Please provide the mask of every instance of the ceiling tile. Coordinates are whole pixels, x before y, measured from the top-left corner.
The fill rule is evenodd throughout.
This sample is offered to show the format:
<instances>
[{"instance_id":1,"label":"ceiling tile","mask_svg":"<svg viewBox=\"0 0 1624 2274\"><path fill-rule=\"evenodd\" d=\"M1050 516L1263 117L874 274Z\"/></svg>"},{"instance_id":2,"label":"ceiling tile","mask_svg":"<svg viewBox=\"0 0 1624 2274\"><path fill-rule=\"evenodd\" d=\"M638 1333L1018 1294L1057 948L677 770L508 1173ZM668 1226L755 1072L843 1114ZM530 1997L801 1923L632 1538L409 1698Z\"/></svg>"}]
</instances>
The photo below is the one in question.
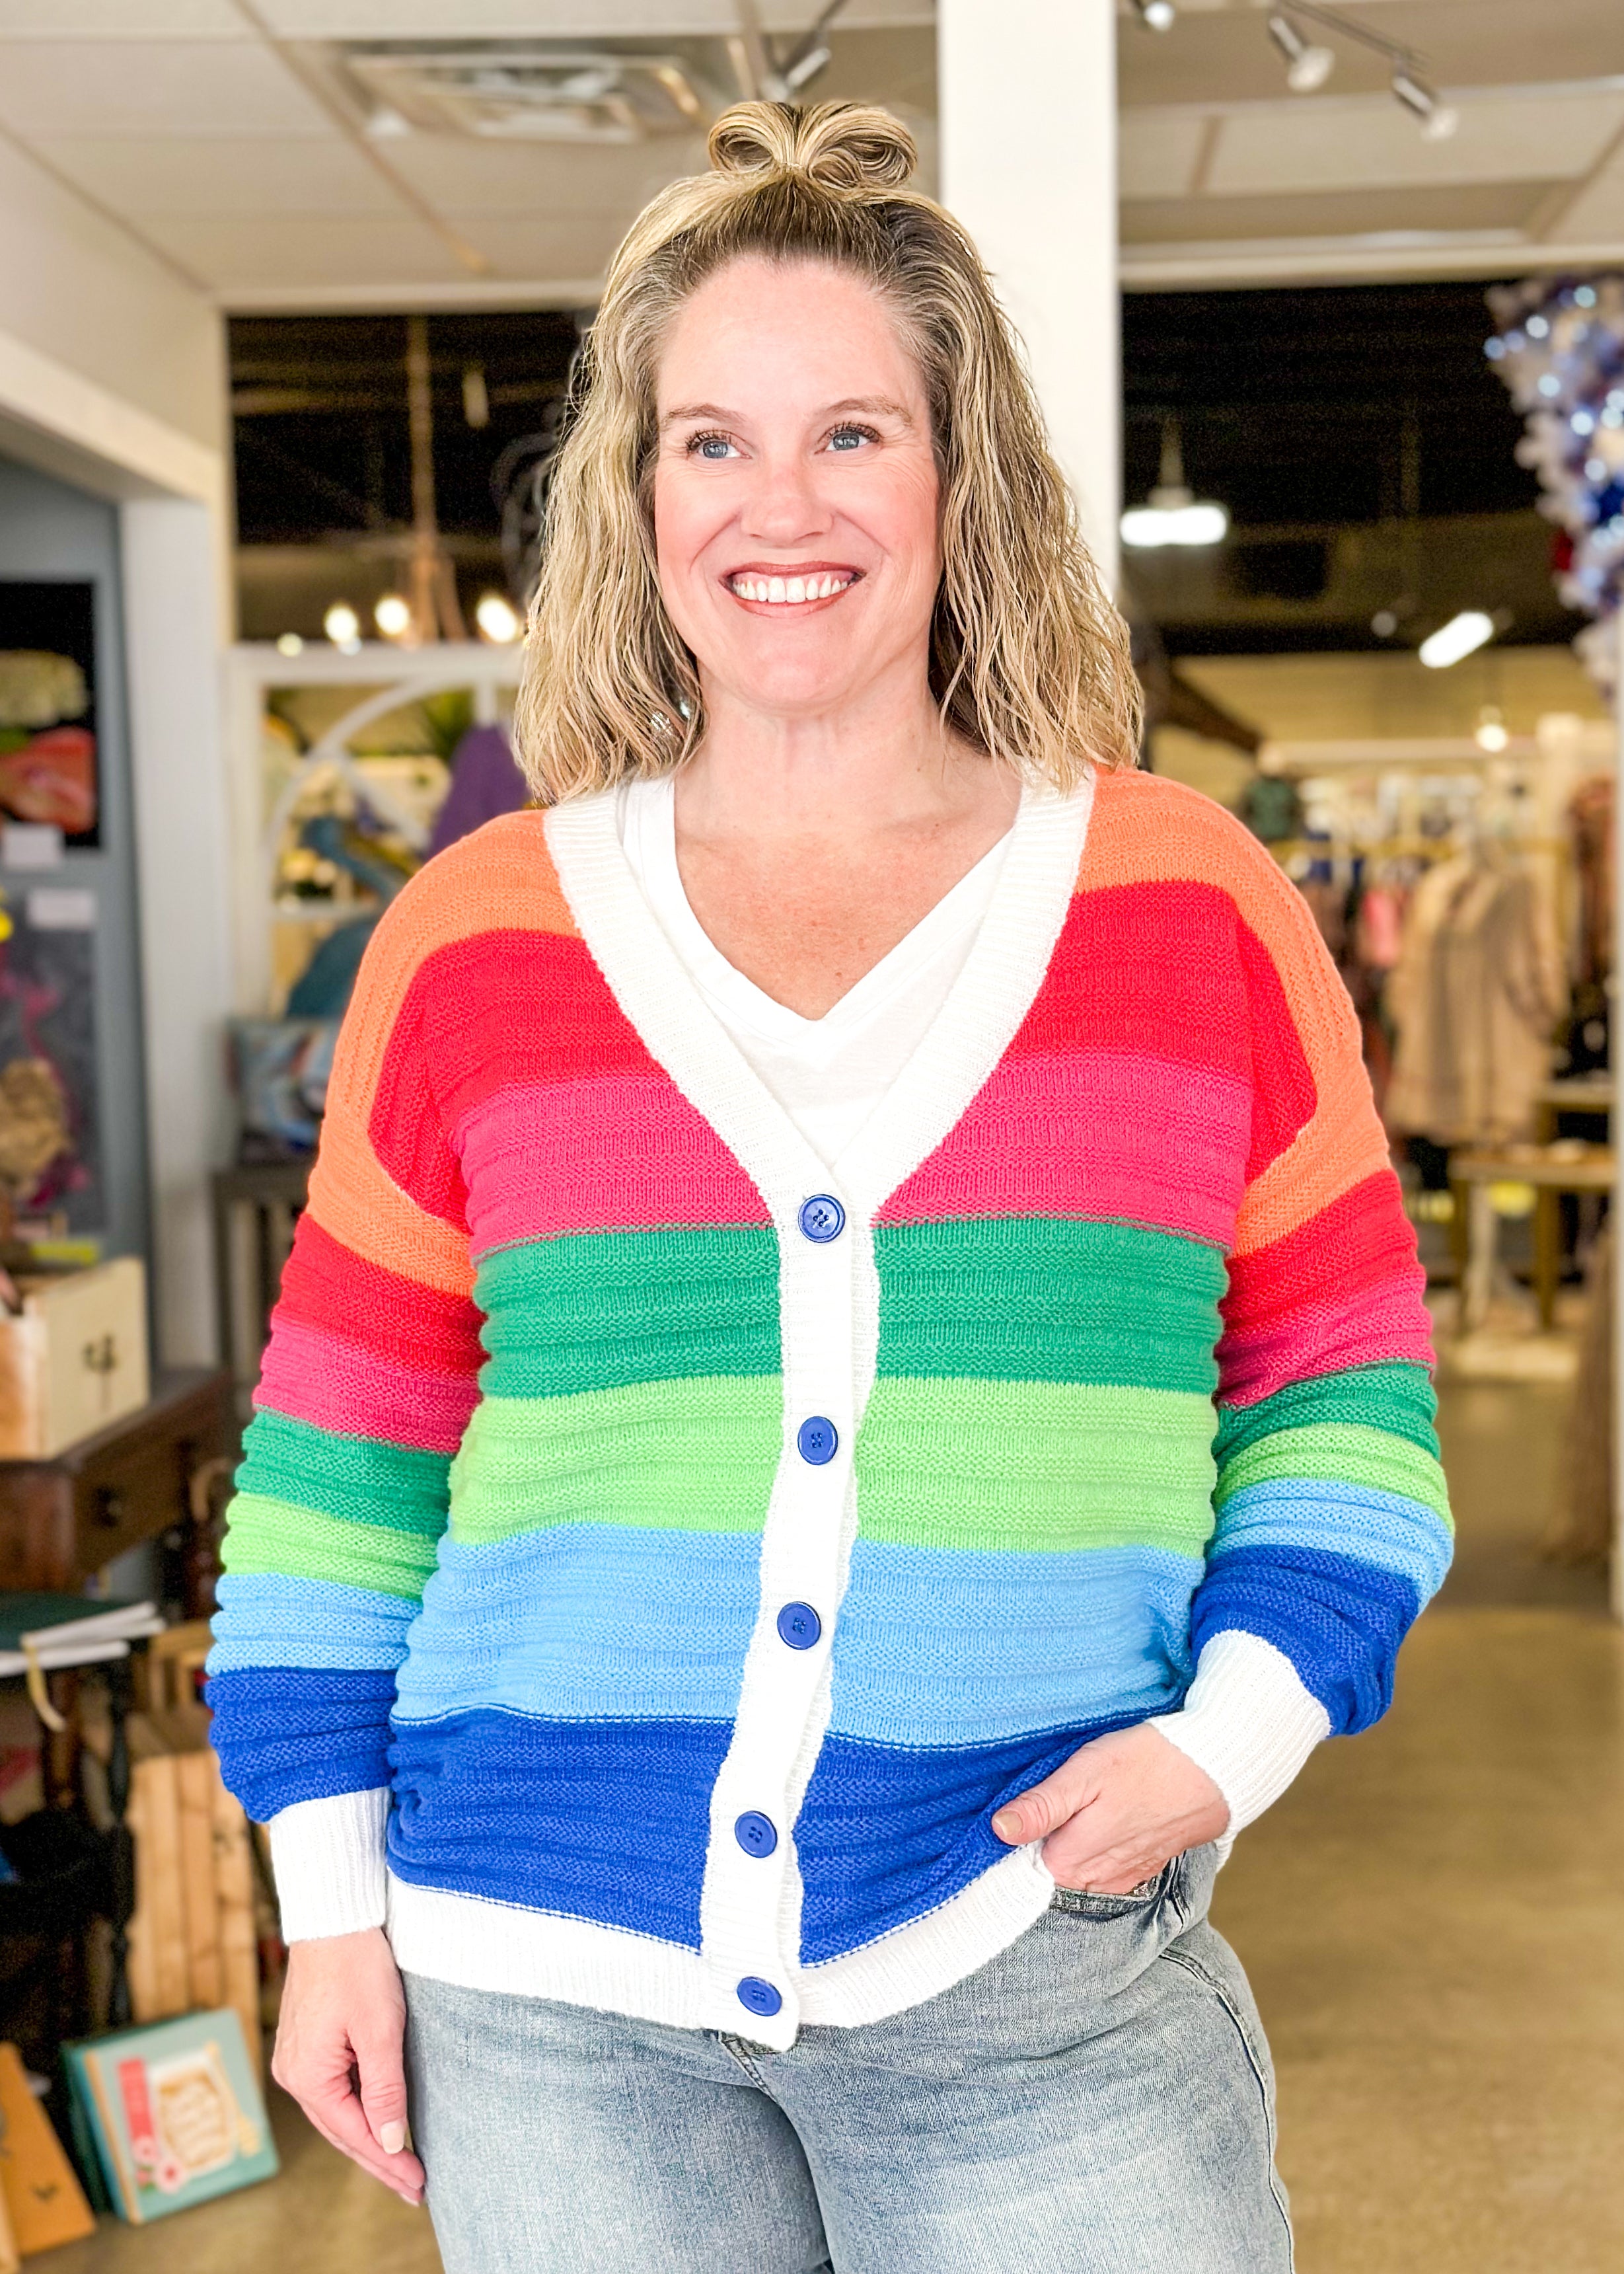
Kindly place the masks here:
<instances>
[{"instance_id":1,"label":"ceiling tile","mask_svg":"<svg viewBox=\"0 0 1624 2274\"><path fill-rule=\"evenodd\" d=\"M1208 122L1194 111L1125 113L1121 119L1119 140L1119 184L1124 198L1151 198L1179 195L1189 188Z\"/></svg>"},{"instance_id":2,"label":"ceiling tile","mask_svg":"<svg viewBox=\"0 0 1624 2274\"><path fill-rule=\"evenodd\" d=\"M490 259L501 275L532 283L600 278L631 216L564 214L524 219L485 217L459 222L475 246Z\"/></svg>"},{"instance_id":3,"label":"ceiling tile","mask_svg":"<svg viewBox=\"0 0 1624 2274\"><path fill-rule=\"evenodd\" d=\"M42 157L105 206L139 219L192 215L225 219L276 215L328 214L400 215L402 200L359 153L342 140L256 139L247 153L223 137L161 139L98 138L41 141L34 145Z\"/></svg>"},{"instance_id":4,"label":"ceiling tile","mask_svg":"<svg viewBox=\"0 0 1624 2274\"><path fill-rule=\"evenodd\" d=\"M1398 187L1567 178L1585 169L1624 121L1624 94L1613 93L1546 98L1492 97L1461 100L1459 128L1447 140L1426 141L1413 117L1391 97L1350 102L1312 99L1229 117L1208 186L1214 195L1283 191Z\"/></svg>"},{"instance_id":5,"label":"ceiling tile","mask_svg":"<svg viewBox=\"0 0 1624 2274\"><path fill-rule=\"evenodd\" d=\"M412 218L261 218L258 220L167 218L142 222L141 232L228 298L261 286L282 288L466 282L467 272L432 230Z\"/></svg>"},{"instance_id":6,"label":"ceiling tile","mask_svg":"<svg viewBox=\"0 0 1624 2274\"><path fill-rule=\"evenodd\" d=\"M0 0L0 41L19 39L222 39L248 41L255 37L252 28L231 0Z\"/></svg>"},{"instance_id":7,"label":"ceiling tile","mask_svg":"<svg viewBox=\"0 0 1624 2274\"><path fill-rule=\"evenodd\" d=\"M1410 237L1429 233L1522 229L1541 195L1538 186L1526 184L1476 184L1426 190L1363 190L1272 196L1214 197L1125 203L1122 209L1123 248L1185 242L1236 240L1253 242L1379 235Z\"/></svg>"},{"instance_id":8,"label":"ceiling tile","mask_svg":"<svg viewBox=\"0 0 1624 2274\"><path fill-rule=\"evenodd\" d=\"M267 19L282 36L316 39L467 39L500 37L726 36L740 27L735 0L260 0ZM839 19L842 30L873 25L931 24L935 18L931 0L849 0ZM803 32L815 10L807 0L762 0L761 17L767 30Z\"/></svg>"},{"instance_id":9,"label":"ceiling tile","mask_svg":"<svg viewBox=\"0 0 1624 2274\"><path fill-rule=\"evenodd\" d=\"M1583 188L1550 234L1552 243L1624 245L1624 149L1619 150L1598 172L1595 179Z\"/></svg>"},{"instance_id":10,"label":"ceiling tile","mask_svg":"<svg viewBox=\"0 0 1624 2274\"><path fill-rule=\"evenodd\" d=\"M99 42L20 41L6 46L0 77L0 121L26 139L101 135L162 136L177 133L226 136L331 134L334 127L282 63L263 47L224 41L119 41Z\"/></svg>"},{"instance_id":11,"label":"ceiling tile","mask_svg":"<svg viewBox=\"0 0 1624 2274\"><path fill-rule=\"evenodd\" d=\"M556 214L566 211L613 212L629 218L655 193L680 175L703 168L703 144L680 136L631 146L459 139L447 136L418 135L389 141L388 161L440 209L460 214Z\"/></svg>"}]
</instances>

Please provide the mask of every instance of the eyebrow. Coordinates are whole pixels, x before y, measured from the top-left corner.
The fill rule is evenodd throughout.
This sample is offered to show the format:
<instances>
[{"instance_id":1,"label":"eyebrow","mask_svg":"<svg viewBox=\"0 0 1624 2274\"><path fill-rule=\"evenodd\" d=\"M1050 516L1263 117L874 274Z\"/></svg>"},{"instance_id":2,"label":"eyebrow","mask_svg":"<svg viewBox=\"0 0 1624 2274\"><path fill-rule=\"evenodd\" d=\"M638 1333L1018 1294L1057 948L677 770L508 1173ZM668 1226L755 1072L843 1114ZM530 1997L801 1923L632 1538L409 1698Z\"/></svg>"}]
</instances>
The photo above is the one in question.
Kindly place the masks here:
<instances>
[{"instance_id":1,"label":"eyebrow","mask_svg":"<svg viewBox=\"0 0 1624 2274\"><path fill-rule=\"evenodd\" d=\"M826 417L862 412L896 418L910 427L916 424L907 407L884 396L848 397L824 406L822 414ZM737 423L739 414L714 403L700 403L673 407L660 420L660 429L695 419L710 419L723 423Z\"/></svg>"}]
</instances>

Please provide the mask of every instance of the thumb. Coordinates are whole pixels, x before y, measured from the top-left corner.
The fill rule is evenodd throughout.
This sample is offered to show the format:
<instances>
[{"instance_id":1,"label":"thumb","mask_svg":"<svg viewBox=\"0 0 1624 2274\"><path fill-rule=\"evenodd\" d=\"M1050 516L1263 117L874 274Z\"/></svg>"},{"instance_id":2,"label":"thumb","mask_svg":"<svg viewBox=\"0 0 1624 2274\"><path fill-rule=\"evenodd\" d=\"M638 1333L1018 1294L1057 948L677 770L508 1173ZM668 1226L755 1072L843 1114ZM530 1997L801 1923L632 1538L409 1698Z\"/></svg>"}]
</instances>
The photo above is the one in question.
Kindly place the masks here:
<instances>
[{"instance_id":1,"label":"thumb","mask_svg":"<svg viewBox=\"0 0 1624 2274\"><path fill-rule=\"evenodd\" d=\"M401 2040L397 2037L355 2047L360 2103L372 2136L386 2154L397 2154L405 2146L407 2097Z\"/></svg>"},{"instance_id":2,"label":"thumb","mask_svg":"<svg viewBox=\"0 0 1624 2274\"><path fill-rule=\"evenodd\" d=\"M1079 1754L1072 1757L1036 1786L1000 1806L990 1821L996 1836L1011 1847L1043 1839L1066 1823L1095 1796L1098 1780Z\"/></svg>"}]
</instances>

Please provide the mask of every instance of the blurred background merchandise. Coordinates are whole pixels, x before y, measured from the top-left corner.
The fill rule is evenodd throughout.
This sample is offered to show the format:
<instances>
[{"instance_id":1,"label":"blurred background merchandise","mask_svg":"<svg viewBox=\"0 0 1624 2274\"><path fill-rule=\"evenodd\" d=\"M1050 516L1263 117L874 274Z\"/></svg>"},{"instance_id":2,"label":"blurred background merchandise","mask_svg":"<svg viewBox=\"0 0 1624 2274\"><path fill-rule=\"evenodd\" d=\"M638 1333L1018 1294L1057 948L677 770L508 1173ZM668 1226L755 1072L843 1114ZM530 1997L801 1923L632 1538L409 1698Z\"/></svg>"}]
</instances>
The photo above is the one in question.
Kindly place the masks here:
<instances>
[{"instance_id":1,"label":"blurred background merchandise","mask_svg":"<svg viewBox=\"0 0 1624 2274\"><path fill-rule=\"evenodd\" d=\"M0 0L0 1164L11 1209L0 1304L16 1306L108 1257L147 1265L153 1375L146 1404L35 1464L0 1461L0 1583L167 1622L123 1658L43 1674L44 1721L20 1678L0 1683L0 2033L23 2048L0 2072L73 2137L56 2046L124 2011L139 2025L231 2009L256 2062L283 1955L262 1855L211 1781L199 1684L220 1504L319 1133L338 1025L372 927L425 858L528 796L506 734L571 373L615 242L650 195L702 162L709 123L740 94L883 102L917 137L923 183L973 230L1017 322L1083 521L1131 619L1149 719L1143 762L1229 805L1304 895L1353 1003L1431 1284L1460 1558L1407 1655L1391 1721L1319 1758L1225 1871L1218 1909L1258 1984L1283 2082L1282 2164L1319 2274L1613 2269L1623 2253L1624 1709L1612 1246L1618 660L1624 562L1624 11L1611 0ZM431 2233L330 2154L273 2090L282 2178L167 2225L68 2243L61 2269L437 2263ZM103 1320L52 1362L117 1374Z\"/></svg>"}]
</instances>

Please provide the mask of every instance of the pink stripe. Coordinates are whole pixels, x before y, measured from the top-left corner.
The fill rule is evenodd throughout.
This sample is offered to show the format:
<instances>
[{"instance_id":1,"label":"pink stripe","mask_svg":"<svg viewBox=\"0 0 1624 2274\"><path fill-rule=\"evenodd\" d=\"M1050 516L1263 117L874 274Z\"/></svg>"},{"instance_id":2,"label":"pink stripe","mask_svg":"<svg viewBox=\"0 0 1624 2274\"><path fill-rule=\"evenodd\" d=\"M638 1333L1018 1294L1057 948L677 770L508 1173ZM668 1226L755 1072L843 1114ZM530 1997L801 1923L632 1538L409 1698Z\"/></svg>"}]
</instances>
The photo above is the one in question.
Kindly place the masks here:
<instances>
[{"instance_id":1,"label":"pink stripe","mask_svg":"<svg viewBox=\"0 0 1624 2274\"><path fill-rule=\"evenodd\" d=\"M1227 1332L1219 1345L1220 1395L1225 1403L1245 1407L1294 1382L1350 1368L1393 1362L1416 1363L1430 1369L1432 1360L1429 1317L1418 1300L1414 1266L1400 1277L1349 1297L1335 1285L1335 1258L1327 1258L1327 1286L1324 1296L1301 1305L1285 1315L1273 1314L1267 1327Z\"/></svg>"},{"instance_id":2,"label":"pink stripe","mask_svg":"<svg viewBox=\"0 0 1624 2274\"><path fill-rule=\"evenodd\" d=\"M1251 1129L1251 1088L1231 1075L1136 1052L1079 1051L1006 1055L947 1138L880 1210L879 1223L901 1223L952 1216L1044 1214L1126 1220L1228 1246L1243 1192Z\"/></svg>"},{"instance_id":3,"label":"pink stripe","mask_svg":"<svg viewBox=\"0 0 1624 2274\"><path fill-rule=\"evenodd\" d=\"M457 1451L479 1394L475 1374L445 1374L391 1360L287 1315L277 1315L255 1402L288 1417L336 1433L448 1454Z\"/></svg>"},{"instance_id":4,"label":"pink stripe","mask_svg":"<svg viewBox=\"0 0 1624 2274\"><path fill-rule=\"evenodd\" d=\"M508 1088L470 1108L453 1134L467 1189L470 1248L475 1257L502 1246L562 1234L676 1225L765 1224L771 1221L762 1197L734 1156L667 1076L628 1073Z\"/></svg>"}]
</instances>

